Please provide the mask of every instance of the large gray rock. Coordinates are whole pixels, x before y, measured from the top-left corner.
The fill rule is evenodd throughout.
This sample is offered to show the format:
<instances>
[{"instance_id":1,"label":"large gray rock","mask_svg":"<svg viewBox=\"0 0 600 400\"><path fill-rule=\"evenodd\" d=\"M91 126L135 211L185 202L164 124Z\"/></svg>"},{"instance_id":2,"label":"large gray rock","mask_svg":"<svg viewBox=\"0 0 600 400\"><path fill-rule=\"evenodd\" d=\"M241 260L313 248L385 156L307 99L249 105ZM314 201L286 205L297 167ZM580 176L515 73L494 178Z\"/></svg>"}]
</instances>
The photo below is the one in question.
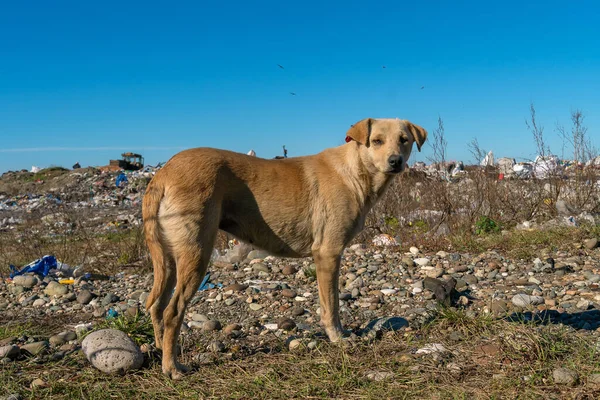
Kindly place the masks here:
<instances>
[{"instance_id":1,"label":"large gray rock","mask_svg":"<svg viewBox=\"0 0 600 400\"><path fill-rule=\"evenodd\" d=\"M34 286L38 283L38 281L37 277L30 275L18 275L20 276L15 276L13 279L13 283L16 285L22 286L28 288L30 288Z\"/></svg>"},{"instance_id":2,"label":"large gray rock","mask_svg":"<svg viewBox=\"0 0 600 400\"><path fill-rule=\"evenodd\" d=\"M139 369L143 363L143 354L134 342L122 331L111 329L104 329L92 333L85 338L82 343L82 350L86 357L94 367L106 373L118 373L122 374L130 370Z\"/></svg>"},{"instance_id":3,"label":"large gray rock","mask_svg":"<svg viewBox=\"0 0 600 400\"><path fill-rule=\"evenodd\" d=\"M44 290L44 293L49 296L60 296L64 295L68 293L68 287L59 283L55 281L50 281Z\"/></svg>"}]
</instances>

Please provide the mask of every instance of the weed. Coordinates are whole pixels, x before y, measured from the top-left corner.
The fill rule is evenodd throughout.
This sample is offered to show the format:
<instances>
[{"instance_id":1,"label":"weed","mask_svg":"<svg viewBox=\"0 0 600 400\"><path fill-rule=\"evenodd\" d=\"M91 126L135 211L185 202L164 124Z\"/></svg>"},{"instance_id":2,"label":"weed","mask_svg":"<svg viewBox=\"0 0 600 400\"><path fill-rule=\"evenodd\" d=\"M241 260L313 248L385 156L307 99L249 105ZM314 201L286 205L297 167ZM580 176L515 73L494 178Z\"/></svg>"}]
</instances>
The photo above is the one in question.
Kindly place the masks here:
<instances>
[{"instance_id":1,"label":"weed","mask_svg":"<svg viewBox=\"0 0 600 400\"><path fill-rule=\"evenodd\" d=\"M481 216L475 223L475 230L476 234L480 235L492 233L496 233L500 231L500 227L496 221L489 217L485 216Z\"/></svg>"},{"instance_id":2,"label":"weed","mask_svg":"<svg viewBox=\"0 0 600 400\"><path fill-rule=\"evenodd\" d=\"M316 265L314 264L310 264L312 265L307 266L303 269L304 273L307 278L311 278L315 279L317 278Z\"/></svg>"},{"instance_id":3,"label":"weed","mask_svg":"<svg viewBox=\"0 0 600 400\"><path fill-rule=\"evenodd\" d=\"M111 318L104 321L96 326L93 331L88 332L86 335L94 331L105 329L116 329L125 332L135 343L139 345L152 342L154 339L154 335L153 326L150 317L146 314L137 313L134 317L128 316L122 314L114 318Z\"/></svg>"}]
</instances>

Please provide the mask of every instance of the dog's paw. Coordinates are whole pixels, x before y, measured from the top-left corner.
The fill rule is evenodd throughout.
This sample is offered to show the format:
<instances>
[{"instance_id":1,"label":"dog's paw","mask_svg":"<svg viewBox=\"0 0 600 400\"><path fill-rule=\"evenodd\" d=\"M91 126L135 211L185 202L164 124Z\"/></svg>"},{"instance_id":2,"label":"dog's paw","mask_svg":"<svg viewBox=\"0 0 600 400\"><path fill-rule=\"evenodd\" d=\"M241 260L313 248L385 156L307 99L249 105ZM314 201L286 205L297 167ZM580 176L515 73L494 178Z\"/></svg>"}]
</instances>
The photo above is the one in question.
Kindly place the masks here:
<instances>
[{"instance_id":1,"label":"dog's paw","mask_svg":"<svg viewBox=\"0 0 600 400\"><path fill-rule=\"evenodd\" d=\"M190 368L184 365L177 363L176 363L174 367L168 368L164 368L163 366L163 373L167 376L174 380L178 380L183 378L190 370Z\"/></svg>"},{"instance_id":2,"label":"dog's paw","mask_svg":"<svg viewBox=\"0 0 600 400\"><path fill-rule=\"evenodd\" d=\"M334 343L340 342L343 339L351 334L351 331L344 330L341 328L333 328L329 329L325 328L326 333L330 341Z\"/></svg>"}]
</instances>

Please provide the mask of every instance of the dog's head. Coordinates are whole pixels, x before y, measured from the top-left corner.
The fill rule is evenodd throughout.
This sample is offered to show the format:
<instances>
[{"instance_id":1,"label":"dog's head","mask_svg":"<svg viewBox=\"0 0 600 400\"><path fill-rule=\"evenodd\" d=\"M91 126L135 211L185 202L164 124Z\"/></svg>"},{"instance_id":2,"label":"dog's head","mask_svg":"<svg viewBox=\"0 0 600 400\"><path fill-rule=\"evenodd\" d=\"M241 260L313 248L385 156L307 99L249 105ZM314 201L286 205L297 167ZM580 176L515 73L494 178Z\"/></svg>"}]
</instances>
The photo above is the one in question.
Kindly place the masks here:
<instances>
[{"instance_id":1,"label":"dog's head","mask_svg":"<svg viewBox=\"0 0 600 400\"><path fill-rule=\"evenodd\" d=\"M360 121L352 126L347 134L347 140L355 140L358 144L364 160L375 167L378 171L388 174L396 174L402 172L405 168L413 147L413 143L416 143L419 152L427 137L427 133L423 128L405 120L395 119L375 119L369 118Z\"/></svg>"}]
</instances>

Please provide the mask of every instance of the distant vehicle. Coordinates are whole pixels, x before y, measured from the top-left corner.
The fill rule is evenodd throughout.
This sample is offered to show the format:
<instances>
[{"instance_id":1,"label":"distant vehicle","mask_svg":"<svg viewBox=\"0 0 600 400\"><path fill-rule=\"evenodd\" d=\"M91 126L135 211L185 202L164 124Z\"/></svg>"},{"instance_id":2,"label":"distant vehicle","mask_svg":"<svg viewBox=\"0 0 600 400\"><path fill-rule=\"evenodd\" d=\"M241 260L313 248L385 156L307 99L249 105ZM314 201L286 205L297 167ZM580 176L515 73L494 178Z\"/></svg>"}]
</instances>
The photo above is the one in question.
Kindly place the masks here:
<instances>
[{"instance_id":1,"label":"distant vehicle","mask_svg":"<svg viewBox=\"0 0 600 400\"><path fill-rule=\"evenodd\" d=\"M130 152L126 152L121 154L122 159L116 160L110 160L109 165L121 168L125 170L131 170L133 171L142 169L144 166L144 159L142 155Z\"/></svg>"}]
</instances>

